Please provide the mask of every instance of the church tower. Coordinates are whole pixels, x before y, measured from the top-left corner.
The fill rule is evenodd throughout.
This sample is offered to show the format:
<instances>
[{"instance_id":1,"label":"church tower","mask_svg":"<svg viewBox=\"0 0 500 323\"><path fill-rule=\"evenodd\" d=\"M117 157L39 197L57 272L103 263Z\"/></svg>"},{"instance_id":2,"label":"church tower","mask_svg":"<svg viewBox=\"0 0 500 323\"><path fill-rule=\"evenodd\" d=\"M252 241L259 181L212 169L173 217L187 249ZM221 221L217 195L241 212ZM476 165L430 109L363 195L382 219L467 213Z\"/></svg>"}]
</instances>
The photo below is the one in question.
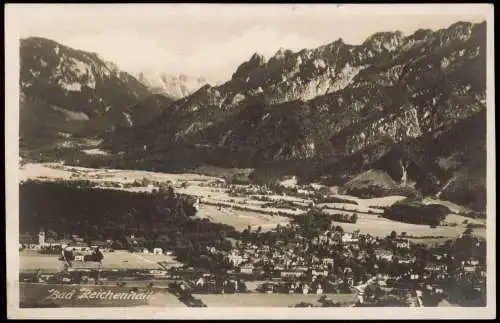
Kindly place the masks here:
<instances>
[{"instance_id":1,"label":"church tower","mask_svg":"<svg viewBox=\"0 0 500 323\"><path fill-rule=\"evenodd\" d=\"M38 242L40 246L46 245L45 244L45 232L42 230L41 230L38 235Z\"/></svg>"}]
</instances>

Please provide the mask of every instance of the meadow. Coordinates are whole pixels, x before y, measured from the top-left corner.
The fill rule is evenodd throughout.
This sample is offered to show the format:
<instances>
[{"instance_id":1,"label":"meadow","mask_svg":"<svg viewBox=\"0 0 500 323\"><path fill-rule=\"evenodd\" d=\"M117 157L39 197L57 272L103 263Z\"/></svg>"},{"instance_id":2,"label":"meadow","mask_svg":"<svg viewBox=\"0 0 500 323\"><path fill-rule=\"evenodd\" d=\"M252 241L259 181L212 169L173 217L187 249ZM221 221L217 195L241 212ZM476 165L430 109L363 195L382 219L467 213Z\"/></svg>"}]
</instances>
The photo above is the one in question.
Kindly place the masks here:
<instances>
[{"instance_id":1,"label":"meadow","mask_svg":"<svg viewBox=\"0 0 500 323\"><path fill-rule=\"evenodd\" d=\"M132 170L97 169L50 164L27 164L22 166L20 180L35 179L86 179L99 186L109 182L120 183L131 183L145 178L162 183L171 183L177 192L199 198L201 206L195 217L202 219L206 218L212 222L230 225L240 232L249 226L253 228L261 227L263 231L270 230L278 225L285 225L291 221L288 217L277 213L294 215L303 213L301 209L295 209L270 207L262 208L266 202L258 200L259 195L237 196L231 195L228 189L219 187L213 187L208 184L223 178L193 173L174 174ZM329 195L354 202L354 204L348 203L322 203L316 206L325 208L326 212L350 214L358 214L357 224L339 223L346 231L359 230L374 236L385 237L392 231L403 232L413 236L443 236L443 239L429 239L433 242L454 238L465 230L467 222L485 225L486 220L467 218L457 214L449 214L446 218L446 222L453 225L431 228L427 225L412 224L389 220L378 216L384 209L405 198L401 196L391 196L376 198L364 199L353 196L338 194L333 186ZM299 197L273 194L264 196L271 201L288 201L304 206L309 204L311 200ZM135 192L141 192L152 191L156 187L149 185L148 186L113 188ZM474 233L481 237L485 237L487 228L475 228ZM464 210L457 205L450 205L452 211L460 212ZM426 239L416 239L425 243ZM237 185L243 188L248 187L244 185ZM223 206L219 209L216 205Z\"/></svg>"}]
</instances>

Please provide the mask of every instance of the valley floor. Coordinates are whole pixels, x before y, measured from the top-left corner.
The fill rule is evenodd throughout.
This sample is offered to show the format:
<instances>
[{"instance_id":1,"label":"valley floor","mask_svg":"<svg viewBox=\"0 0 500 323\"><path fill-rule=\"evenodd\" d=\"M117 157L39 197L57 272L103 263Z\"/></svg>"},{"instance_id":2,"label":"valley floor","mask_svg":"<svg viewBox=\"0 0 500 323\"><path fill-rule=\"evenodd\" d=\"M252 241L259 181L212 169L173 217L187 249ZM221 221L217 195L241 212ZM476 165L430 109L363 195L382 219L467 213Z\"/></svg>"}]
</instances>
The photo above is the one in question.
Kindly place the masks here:
<instances>
[{"instance_id":1,"label":"valley floor","mask_svg":"<svg viewBox=\"0 0 500 323\"><path fill-rule=\"evenodd\" d=\"M221 178L191 173L175 174L130 170L97 169L69 166L54 163L26 164L21 167L19 179L23 181L30 179L53 180L88 180L102 187L132 191L151 191L157 187L153 185L137 186L132 187L128 184L146 179L151 182L164 183L169 182L173 184L177 192L199 198L200 206L196 216L200 218L206 218L211 221L230 225L240 231L250 226L255 229L260 226L263 231L270 230L278 225L286 225L291 219L285 215L297 215L303 212L299 209L268 207L264 207L265 202L258 199L258 194L248 194L248 196L235 196L230 194L230 190L222 186L215 186L211 184L217 181L224 182ZM331 196L353 201L358 204L344 203L324 203L320 205L335 213L351 214L355 213L359 216L356 224L338 222L344 228L349 231L359 229L361 233L366 233L380 237L385 237L393 230L399 233L405 232L415 240L422 243L437 243L456 237L466 229L465 219L469 223L485 224L486 220L469 218L456 214L448 215L446 221L454 226L439 226L435 228L431 228L427 225L410 224L391 220L378 216L383 212L380 208L389 206L405 198L401 196L390 196L379 198L363 199L352 196L342 195L331 192ZM305 207L312 201L305 198L271 194L265 196L269 200L275 202L292 202L296 205ZM480 237L486 237L486 228L478 228L473 231ZM248 189L249 186L240 185L239 188Z\"/></svg>"},{"instance_id":2,"label":"valley floor","mask_svg":"<svg viewBox=\"0 0 500 323\"><path fill-rule=\"evenodd\" d=\"M287 307L294 306L302 302L313 304L315 306L320 306L319 300L322 295L308 294L273 294L249 293L247 294L193 294L193 296L200 299L209 307ZM355 294L348 293L346 294L323 294L334 302L339 302L353 305L357 299Z\"/></svg>"},{"instance_id":3,"label":"valley floor","mask_svg":"<svg viewBox=\"0 0 500 323\"><path fill-rule=\"evenodd\" d=\"M105 252L105 257L102 264L103 268L110 270L117 269L121 270L132 269L165 269L165 265L166 263L166 268L183 265L175 260L173 256L163 255L158 255L138 253L131 253L127 251L118 250L113 252ZM22 251L18 254L20 255L19 264L19 272L28 272L37 269L47 272L57 272L63 270L64 266L64 262L59 260L57 255L47 255L41 254L36 251ZM161 266L157 263L159 263L165 264ZM77 265L77 262L73 262Z\"/></svg>"}]
</instances>

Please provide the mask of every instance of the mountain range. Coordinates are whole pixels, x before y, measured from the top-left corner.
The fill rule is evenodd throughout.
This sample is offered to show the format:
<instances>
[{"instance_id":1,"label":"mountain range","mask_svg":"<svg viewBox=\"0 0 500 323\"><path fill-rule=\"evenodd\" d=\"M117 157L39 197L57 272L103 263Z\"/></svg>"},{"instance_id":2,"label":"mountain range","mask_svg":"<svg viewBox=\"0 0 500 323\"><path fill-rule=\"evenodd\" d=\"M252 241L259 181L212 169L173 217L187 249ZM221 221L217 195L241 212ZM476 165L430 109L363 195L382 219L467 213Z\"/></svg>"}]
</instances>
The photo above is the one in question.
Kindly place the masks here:
<instances>
[{"instance_id":1,"label":"mountain range","mask_svg":"<svg viewBox=\"0 0 500 323\"><path fill-rule=\"evenodd\" d=\"M113 155L113 166L161 170L188 169L208 164L230 167L251 167L263 172L298 176L305 181L321 180L341 184L370 169L384 171L400 186L411 187L425 194L435 194L478 208L484 207L486 167L486 23L457 22L447 28L436 30L421 29L408 37L399 32L377 32L358 45L347 44L341 39L320 47L296 52L281 49L268 59L257 53L241 64L227 82L218 86L206 85L179 99L162 95L129 74L118 71L95 54L76 51L48 40L32 38L21 41L21 111L27 111L21 119L22 139L41 138L35 134L62 133L72 136L99 138L101 147Z\"/></svg>"},{"instance_id":2,"label":"mountain range","mask_svg":"<svg viewBox=\"0 0 500 323\"><path fill-rule=\"evenodd\" d=\"M146 123L161 115L163 106L170 104L174 99L163 96L153 96L148 87L129 74L120 70L115 64L106 61L97 54L73 49L48 39L36 37L20 40L20 131L21 147L40 148L71 142L73 138L100 138L102 134L120 127L135 126ZM140 102L146 99L147 105Z\"/></svg>"},{"instance_id":3,"label":"mountain range","mask_svg":"<svg viewBox=\"0 0 500 323\"><path fill-rule=\"evenodd\" d=\"M164 95L171 98L180 99L190 95L200 88L208 83L205 77L195 77L182 74L180 75L172 75L167 73L143 72L137 73L137 79L148 87L151 92Z\"/></svg>"}]
</instances>

